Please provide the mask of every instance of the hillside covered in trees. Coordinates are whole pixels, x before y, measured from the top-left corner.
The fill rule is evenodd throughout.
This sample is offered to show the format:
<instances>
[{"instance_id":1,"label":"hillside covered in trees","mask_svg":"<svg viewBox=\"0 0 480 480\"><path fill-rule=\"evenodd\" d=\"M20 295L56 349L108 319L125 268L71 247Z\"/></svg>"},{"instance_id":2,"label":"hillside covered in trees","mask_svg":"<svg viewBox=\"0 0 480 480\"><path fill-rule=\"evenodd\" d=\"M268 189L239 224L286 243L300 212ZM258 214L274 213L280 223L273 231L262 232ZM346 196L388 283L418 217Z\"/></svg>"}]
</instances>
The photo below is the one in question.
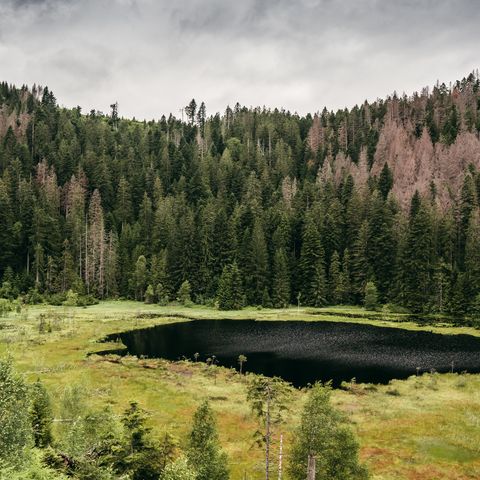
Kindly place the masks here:
<instances>
[{"instance_id":1,"label":"hillside covered in trees","mask_svg":"<svg viewBox=\"0 0 480 480\"><path fill-rule=\"evenodd\" d=\"M244 305L283 306L293 303L315 306L334 304L363 304L367 289L370 301L393 304L421 313L477 314L480 310L480 79L476 73L448 87L443 84L409 96L394 96L342 110L303 116L284 111L236 106L221 114L208 115L204 104L193 101L185 108L186 121L171 116L148 122L120 118L116 103L108 114L61 108L49 88L0 86L0 296L34 302L47 298L60 302L87 294L97 298L122 297L164 303L177 299L235 309Z\"/></svg>"}]
</instances>

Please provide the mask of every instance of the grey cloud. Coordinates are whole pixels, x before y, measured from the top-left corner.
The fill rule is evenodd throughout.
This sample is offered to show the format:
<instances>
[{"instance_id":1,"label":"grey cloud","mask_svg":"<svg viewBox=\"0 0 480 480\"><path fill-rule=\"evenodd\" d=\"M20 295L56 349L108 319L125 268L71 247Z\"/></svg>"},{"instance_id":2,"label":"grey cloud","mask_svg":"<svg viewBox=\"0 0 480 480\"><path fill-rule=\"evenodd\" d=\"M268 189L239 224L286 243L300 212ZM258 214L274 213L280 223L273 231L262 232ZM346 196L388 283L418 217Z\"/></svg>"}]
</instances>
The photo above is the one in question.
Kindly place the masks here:
<instances>
[{"instance_id":1,"label":"grey cloud","mask_svg":"<svg viewBox=\"0 0 480 480\"><path fill-rule=\"evenodd\" d=\"M439 79L446 82L460 78L479 65L477 49L480 38L480 11L475 0L296 0L174 0L8 0L0 3L0 60L3 81L48 84L65 105L106 110L113 100L119 100L121 114L141 118L159 117L163 113L176 112L192 97L206 101L209 111L223 110L227 103L284 107L304 113L319 110L325 105L329 108L341 108L396 91L409 93Z\"/></svg>"}]
</instances>

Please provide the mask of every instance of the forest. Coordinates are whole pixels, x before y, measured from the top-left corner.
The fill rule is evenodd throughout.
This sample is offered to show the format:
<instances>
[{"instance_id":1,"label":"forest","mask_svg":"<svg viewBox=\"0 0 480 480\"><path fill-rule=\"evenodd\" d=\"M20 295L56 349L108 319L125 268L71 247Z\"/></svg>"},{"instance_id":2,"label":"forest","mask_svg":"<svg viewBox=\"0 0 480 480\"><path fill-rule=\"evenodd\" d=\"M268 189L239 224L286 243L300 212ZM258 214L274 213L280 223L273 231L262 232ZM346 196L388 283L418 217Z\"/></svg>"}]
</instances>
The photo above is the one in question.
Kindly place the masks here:
<instances>
[{"instance_id":1,"label":"forest","mask_svg":"<svg viewBox=\"0 0 480 480\"><path fill-rule=\"evenodd\" d=\"M451 85L440 84L409 96L394 95L334 112L324 109L313 116L263 108L228 107L223 114L208 114L205 104L191 99L179 118L162 116L157 122L121 118L121 104L113 103L108 113L61 107L48 87L0 85L0 296L11 302L20 297L23 303L86 304L107 298L126 298L165 305L171 302L204 304L230 310L250 305L268 307L340 305L386 305L390 310L471 318L480 313L480 79L477 72Z\"/></svg>"}]
</instances>

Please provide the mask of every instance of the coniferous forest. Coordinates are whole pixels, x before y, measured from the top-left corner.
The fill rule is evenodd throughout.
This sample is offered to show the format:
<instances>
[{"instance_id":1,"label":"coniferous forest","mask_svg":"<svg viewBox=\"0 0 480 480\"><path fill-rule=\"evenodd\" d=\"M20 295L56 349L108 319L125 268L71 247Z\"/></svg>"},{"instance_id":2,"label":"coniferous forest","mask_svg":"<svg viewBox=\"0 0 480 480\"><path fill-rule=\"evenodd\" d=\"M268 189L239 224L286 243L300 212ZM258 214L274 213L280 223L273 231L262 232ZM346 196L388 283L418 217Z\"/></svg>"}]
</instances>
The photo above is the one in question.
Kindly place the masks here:
<instances>
[{"instance_id":1,"label":"coniferous forest","mask_svg":"<svg viewBox=\"0 0 480 480\"><path fill-rule=\"evenodd\" d=\"M179 118L162 116L157 122L121 118L121 105L113 104L109 113L62 108L49 88L0 84L0 296L11 300L21 296L25 303L91 302L106 298L131 298L151 303L192 302L234 309L249 305L284 307L290 305L387 304L400 311L471 316L480 312L480 79L475 72L449 86L441 84L410 96L395 95L335 112L325 109L314 115L301 116L282 110L236 106L212 115L203 102L192 100Z\"/></svg>"}]
</instances>

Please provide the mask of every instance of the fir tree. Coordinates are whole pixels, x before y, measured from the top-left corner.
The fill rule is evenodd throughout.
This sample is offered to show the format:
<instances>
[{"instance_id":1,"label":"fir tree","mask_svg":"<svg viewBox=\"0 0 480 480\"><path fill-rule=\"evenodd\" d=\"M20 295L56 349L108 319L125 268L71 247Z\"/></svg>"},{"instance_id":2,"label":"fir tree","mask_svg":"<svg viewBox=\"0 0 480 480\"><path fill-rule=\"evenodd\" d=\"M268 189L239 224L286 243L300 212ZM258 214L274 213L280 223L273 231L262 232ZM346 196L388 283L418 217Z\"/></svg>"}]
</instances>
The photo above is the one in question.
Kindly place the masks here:
<instances>
[{"instance_id":1,"label":"fir tree","mask_svg":"<svg viewBox=\"0 0 480 480\"><path fill-rule=\"evenodd\" d=\"M291 293L290 284L290 278L287 257L283 248L280 248L275 252L274 263L273 292L273 303L276 308L285 308L289 305Z\"/></svg>"},{"instance_id":2,"label":"fir tree","mask_svg":"<svg viewBox=\"0 0 480 480\"><path fill-rule=\"evenodd\" d=\"M237 310L242 308L243 304L243 292L240 272L235 261L233 264L225 266L220 279L217 295L218 304L221 310Z\"/></svg>"},{"instance_id":3,"label":"fir tree","mask_svg":"<svg viewBox=\"0 0 480 480\"><path fill-rule=\"evenodd\" d=\"M194 415L192 429L189 436L189 441L187 451L187 456L188 462L197 474L195 480L227 480L229 477L226 454L220 449L216 423L213 412L208 402L204 401L198 408Z\"/></svg>"},{"instance_id":4,"label":"fir tree","mask_svg":"<svg viewBox=\"0 0 480 480\"><path fill-rule=\"evenodd\" d=\"M51 444L53 439L52 434L53 414L49 395L45 387L41 381L39 379L33 384L31 396L32 398L30 409L30 414L35 446L39 448L45 448Z\"/></svg>"}]
</instances>

